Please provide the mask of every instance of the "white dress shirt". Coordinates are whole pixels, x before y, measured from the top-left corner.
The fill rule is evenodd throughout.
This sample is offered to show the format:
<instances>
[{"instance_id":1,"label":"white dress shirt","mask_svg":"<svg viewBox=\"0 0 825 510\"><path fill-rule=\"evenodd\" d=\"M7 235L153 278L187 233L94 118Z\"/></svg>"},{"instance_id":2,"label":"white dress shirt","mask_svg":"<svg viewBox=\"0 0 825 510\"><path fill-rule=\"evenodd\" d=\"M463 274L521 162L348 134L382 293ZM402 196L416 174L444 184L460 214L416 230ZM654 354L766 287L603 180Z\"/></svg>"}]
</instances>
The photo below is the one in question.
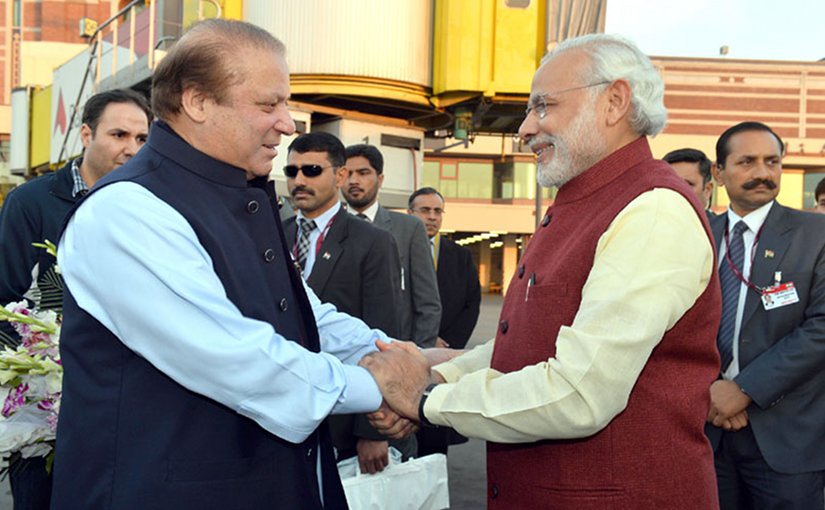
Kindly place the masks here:
<instances>
[{"instance_id":1,"label":"white dress shirt","mask_svg":"<svg viewBox=\"0 0 825 510\"><path fill-rule=\"evenodd\" d=\"M728 236L732 235L734 227L741 219L749 228L743 233L744 251L744 259L743 268L738 268L746 280L750 279L753 252L756 248L755 244L757 232L759 233L769 212L775 201L771 202L748 214L743 218L737 215L730 207L727 212L728 222L727 226ZM726 371L722 374L724 379L733 380L739 373L739 339L746 298L749 292L755 292L742 282L740 288L732 347L733 358ZM723 238L720 242L718 264L726 264L725 255L727 251L727 246Z\"/></svg>"},{"instance_id":2,"label":"white dress shirt","mask_svg":"<svg viewBox=\"0 0 825 510\"><path fill-rule=\"evenodd\" d=\"M317 217L312 220L315 222L315 228L311 231L309 239L310 243L303 272L304 280L310 276L316 257L316 247L319 239L322 233L326 234L325 230L328 231L327 227L332 219L337 214L341 207L340 202L336 201L332 207ZM300 219L306 219L301 210L298 210L296 221L297 223L296 238L292 241L294 242L292 250L294 256L297 252L298 241L300 238L302 229Z\"/></svg>"}]
</instances>

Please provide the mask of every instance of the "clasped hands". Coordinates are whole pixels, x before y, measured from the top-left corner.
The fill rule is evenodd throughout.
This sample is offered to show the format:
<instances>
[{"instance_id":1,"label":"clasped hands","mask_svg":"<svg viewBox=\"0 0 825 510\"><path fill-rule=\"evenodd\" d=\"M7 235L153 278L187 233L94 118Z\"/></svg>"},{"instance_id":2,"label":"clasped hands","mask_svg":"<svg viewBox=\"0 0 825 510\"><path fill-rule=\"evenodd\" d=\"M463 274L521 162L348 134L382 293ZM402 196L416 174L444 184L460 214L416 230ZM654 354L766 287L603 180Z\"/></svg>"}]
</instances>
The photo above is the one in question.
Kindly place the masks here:
<instances>
[{"instance_id":1,"label":"clasped hands","mask_svg":"<svg viewBox=\"0 0 825 510\"><path fill-rule=\"evenodd\" d=\"M748 425L748 415L746 409L752 400L739 386L736 382L720 379L711 384L710 391L710 407L707 421L715 426L720 427L727 431L737 431Z\"/></svg>"},{"instance_id":2,"label":"clasped hands","mask_svg":"<svg viewBox=\"0 0 825 510\"><path fill-rule=\"evenodd\" d=\"M375 343L379 350L364 357L358 364L370 372L376 381L384 399L380 408L376 411L367 415L371 425L383 434L391 438L398 439L406 437L417 430L419 419L419 405L422 394L429 384L445 382L438 373L431 371L431 366L448 360L464 352L439 348L420 350L414 343L398 341L390 343L379 341Z\"/></svg>"}]
</instances>

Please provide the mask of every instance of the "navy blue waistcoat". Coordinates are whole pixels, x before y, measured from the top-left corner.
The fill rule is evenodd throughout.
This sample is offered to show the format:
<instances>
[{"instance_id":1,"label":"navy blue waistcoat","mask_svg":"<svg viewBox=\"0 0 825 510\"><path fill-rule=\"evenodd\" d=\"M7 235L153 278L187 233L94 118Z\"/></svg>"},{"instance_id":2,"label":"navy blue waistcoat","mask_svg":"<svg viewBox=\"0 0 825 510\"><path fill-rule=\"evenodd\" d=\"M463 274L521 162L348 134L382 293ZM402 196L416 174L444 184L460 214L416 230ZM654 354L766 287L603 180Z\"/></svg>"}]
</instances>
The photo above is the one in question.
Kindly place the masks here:
<instances>
[{"instance_id":1,"label":"navy blue waistcoat","mask_svg":"<svg viewBox=\"0 0 825 510\"><path fill-rule=\"evenodd\" d=\"M321 447L325 510L347 508L332 456L332 449L325 423L302 444L292 444L264 430L258 424L215 401L185 389L121 343L108 329L79 307L66 288L60 353L64 367L63 397L58 427L52 509L313 509L321 509L316 468L319 440ZM164 124L154 124L147 145L130 162L101 180L93 192L113 182L130 181L141 185L179 212L189 223L209 255L229 298L245 316L268 322L284 337L302 342L309 350L319 351L318 334L309 302L286 249L273 189L260 180L248 182L244 172L195 150ZM133 306L163 306L163 303L137 303Z\"/></svg>"}]
</instances>

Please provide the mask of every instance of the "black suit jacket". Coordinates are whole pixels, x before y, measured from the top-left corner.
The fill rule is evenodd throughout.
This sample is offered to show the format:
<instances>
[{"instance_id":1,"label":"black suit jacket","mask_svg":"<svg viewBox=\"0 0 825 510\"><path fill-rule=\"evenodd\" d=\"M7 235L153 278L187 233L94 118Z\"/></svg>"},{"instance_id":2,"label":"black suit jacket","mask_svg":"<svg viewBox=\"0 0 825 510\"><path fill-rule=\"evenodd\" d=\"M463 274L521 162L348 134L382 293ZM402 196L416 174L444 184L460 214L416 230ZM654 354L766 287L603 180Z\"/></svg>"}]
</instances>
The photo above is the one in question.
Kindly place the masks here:
<instances>
[{"instance_id":1,"label":"black suit jacket","mask_svg":"<svg viewBox=\"0 0 825 510\"><path fill-rule=\"evenodd\" d=\"M439 336L450 344L452 348L461 349L465 347L474 329L478 319L481 295L478 273L469 250L444 237L439 237L437 273L438 288L442 307L442 314L439 332Z\"/></svg>"},{"instance_id":2,"label":"black suit jacket","mask_svg":"<svg viewBox=\"0 0 825 510\"><path fill-rule=\"evenodd\" d=\"M400 272L400 264L395 241L390 233L350 214L342 207L335 216L317 255L307 282L321 301L331 303L340 311L361 319L369 326L383 331L396 339L399 333L399 310L401 299L397 276ZM386 440L381 434L373 429L362 415L333 415L329 419L334 444L338 451L338 460L356 455L356 443L359 438ZM295 216L284 221L284 231L288 243L294 243L297 235L297 222ZM415 446L407 439L394 445L406 454Z\"/></svg>"},{"instance_id":3,"label":"black suit jacket","mask_svg":"<svg viewBox=\"0 0 825 510\"><path fill-rule=\"evenodd\" d=\"M794 282L800 302L766 311L757 292L748 289L739 340L739 356L740 374L734 379L754 401L748 408L750 424L764 458L775 471L791 473L825 470L825 347L825 216L794 210L775 203L766 218L754 254L750 281L761 287L773 285L775 273L781 270L783 282ZM727 226L727 213L713 218L711 225L717 246L721 246L724 230Z\"/></svg>"},{"instance_id":4,"label":"black suit jacket","mask_svg":"<svg viewBox=\"0 0 825 510\"><path fill-rule=\"evenodd\" d=\"M340 311L359 318L372 328L380 329L392 337L397 337L399 332L398 311L400 299L400 291L396 275L400 273L400 264L394 239L389 233L351 215L342 207L335 216L316 258L307 283L321 300L333 304ZM283 221L287 243L294 243L297 232L296 216Z\"/></svg>"}]
</instances>

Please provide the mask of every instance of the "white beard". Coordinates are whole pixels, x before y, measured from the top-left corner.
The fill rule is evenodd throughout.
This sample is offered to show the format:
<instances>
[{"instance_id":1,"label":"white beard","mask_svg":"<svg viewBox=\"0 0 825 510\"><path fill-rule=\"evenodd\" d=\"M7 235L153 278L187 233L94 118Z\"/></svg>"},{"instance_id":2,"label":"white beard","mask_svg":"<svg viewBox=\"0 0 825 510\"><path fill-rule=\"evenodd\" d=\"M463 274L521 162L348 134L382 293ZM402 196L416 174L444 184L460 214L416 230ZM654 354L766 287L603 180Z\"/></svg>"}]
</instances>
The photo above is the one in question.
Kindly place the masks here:
<instances>
[{"instance_id":1,"label":"white beard","mask_svg":"<svg viewBox=\"0 0 825 510\"><path fill-rule=\"evenodd\" d=\"M588 169L604 157L607 149L607 143L600 135L596 127L595 96L581 109L566 130L554 136L544 134L538 135L530 140L530 145L545 143L553 144L554 152L549 161L537 163L537 180L540 185L547 188L555 186L560 187Z\"/></svg>"}]
</instances>

